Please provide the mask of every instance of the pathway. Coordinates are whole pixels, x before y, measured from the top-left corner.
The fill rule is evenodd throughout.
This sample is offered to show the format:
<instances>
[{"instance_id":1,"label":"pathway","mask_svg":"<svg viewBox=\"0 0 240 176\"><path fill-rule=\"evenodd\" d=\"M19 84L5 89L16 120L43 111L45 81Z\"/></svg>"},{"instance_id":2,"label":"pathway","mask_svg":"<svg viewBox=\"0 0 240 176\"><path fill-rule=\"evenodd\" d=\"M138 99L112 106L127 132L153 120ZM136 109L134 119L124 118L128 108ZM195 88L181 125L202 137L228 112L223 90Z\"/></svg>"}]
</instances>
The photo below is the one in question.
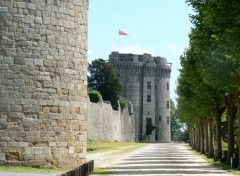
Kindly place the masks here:
<instances>
[{"instance_id":1,"label":"pathway","mask_svg":"<svg viewBox=\"0 0 240 176\"><path fill-rule=\"evenodd\" d=\"M119 158L114 159L114 155L108 155L94 158L90 154L88 157L92 157L91 159L94 159L96 167L102 167L111 168L111 175L119 176L134 175L139 175L163 176L161 175L170 176L180 176L191 175L198 176L202 175L221 176L233 176L227 172L213 166L209 166L207 162L202 158L194 153L189 149L187 148L186 144L164 143L166 144L151 144L143 148Z\"/></svg>"}]
</instances>

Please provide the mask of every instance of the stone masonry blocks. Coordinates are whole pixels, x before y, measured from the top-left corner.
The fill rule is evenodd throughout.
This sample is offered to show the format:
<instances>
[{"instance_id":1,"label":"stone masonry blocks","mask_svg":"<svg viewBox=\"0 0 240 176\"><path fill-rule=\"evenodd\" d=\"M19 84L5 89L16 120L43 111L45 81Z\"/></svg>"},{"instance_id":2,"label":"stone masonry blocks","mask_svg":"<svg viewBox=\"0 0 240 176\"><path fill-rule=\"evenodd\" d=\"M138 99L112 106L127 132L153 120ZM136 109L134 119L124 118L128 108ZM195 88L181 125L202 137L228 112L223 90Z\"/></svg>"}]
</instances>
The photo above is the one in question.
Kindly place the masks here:
<instances>
[{"instance_id":1,"label":"stone masonry blocks","mask_svg":"<svg viewBox=\"0 0 240 176\"><path fill-rule=\"evenodd\" d=\"M17 1L2 0L0 3L0 140L0 162L10 165L17 165L47 167L63 167L72 168L80 164L85 161L86 146L87 84L87 41L88 19L88 0L35 0L25 1L21 0Z\"/></svg>"}]
</instances>

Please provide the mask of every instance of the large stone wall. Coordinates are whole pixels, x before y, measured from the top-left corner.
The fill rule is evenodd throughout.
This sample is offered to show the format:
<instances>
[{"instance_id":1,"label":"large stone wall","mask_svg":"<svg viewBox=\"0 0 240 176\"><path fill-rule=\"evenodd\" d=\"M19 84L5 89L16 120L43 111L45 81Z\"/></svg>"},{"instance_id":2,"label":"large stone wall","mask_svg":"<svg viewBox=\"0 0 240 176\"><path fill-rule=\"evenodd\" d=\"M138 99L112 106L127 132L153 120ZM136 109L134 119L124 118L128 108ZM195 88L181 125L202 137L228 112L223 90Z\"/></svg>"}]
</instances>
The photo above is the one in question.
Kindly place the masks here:
<instances>
[{"instance_id":1,"label":"large stone wall","mask_svg":"<svg viewBox=\"0 0 240 176\"><path fill-rule=\"evenodd\" d=\"M130 141L134 142L135 140L135 120L132 108L131 107L121 110L117 111L113 110L111 104L105 103L95 103L89 102L88 105L88 129L87 138L90 140L94 140L98 139L110 141L121 141L130 142Z\"/></svg>"},{"instance_id":2,"label":"large stone wall","mask_svg":"<svg viewBox=\"0 0 240 176\"><path fill-rule=\"evenodd\" d=\"M87 88L87 30L88 8L88 0L1 0L0 3L0 163L3 164L29 166L52 167L52 166L63 167L74 167L85 161L86 143Z\"/></svg>"}]
</instances>

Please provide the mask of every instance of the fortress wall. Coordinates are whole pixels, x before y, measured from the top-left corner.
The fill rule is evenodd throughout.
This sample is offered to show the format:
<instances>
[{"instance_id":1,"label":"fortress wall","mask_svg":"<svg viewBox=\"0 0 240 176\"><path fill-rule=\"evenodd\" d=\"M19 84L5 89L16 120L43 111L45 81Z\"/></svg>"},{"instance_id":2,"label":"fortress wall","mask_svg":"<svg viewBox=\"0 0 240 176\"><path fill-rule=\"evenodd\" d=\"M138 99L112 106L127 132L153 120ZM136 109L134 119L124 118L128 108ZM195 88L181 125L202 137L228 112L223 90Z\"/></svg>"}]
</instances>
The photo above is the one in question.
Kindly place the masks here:
<instances>
[{"instance_id":1,"label":"fortress wall","mask_svg":"<svg viewBox=\"0 0 240 176\"><path fill-rule=\"evenodd\" d=\"M121 123L122 141L129 142L135 142L136 139L134 138L136 137L135 132L136 132L135 128L135 124L136 120L133 113L133 110L128 109L124 109L122 112L121 117Z\"/></svg>"},{"instance_id":2,"label":"fortress wall","mask_svg":"<svg viewBox=\"0 0 240 176\"><path fill-rule=\"evenodd\" d=\"M87 38L88 0L15 0L1 0L0 3L0 140L0 164L31 166L50 167L54 166L61 167L74 167L85 162L86 144L86 133L87 93Z\"/></svg>"},{"instance_id":3,"label":"fortress wall","mask_svg":"<svg viewBox=\"0 0 240 176\"><path fill-rule=\"evenodd\" d=\"M129 112L127 108L122 111L117 111L113 110L111 104L105 103L96 103L88 102L88 117L87 121L88 127L87 138L90 140L94 140L98 139L110 141L135 141L135 123L134 116L133 114L129 114Z\"/></svg>"}]
</instances>

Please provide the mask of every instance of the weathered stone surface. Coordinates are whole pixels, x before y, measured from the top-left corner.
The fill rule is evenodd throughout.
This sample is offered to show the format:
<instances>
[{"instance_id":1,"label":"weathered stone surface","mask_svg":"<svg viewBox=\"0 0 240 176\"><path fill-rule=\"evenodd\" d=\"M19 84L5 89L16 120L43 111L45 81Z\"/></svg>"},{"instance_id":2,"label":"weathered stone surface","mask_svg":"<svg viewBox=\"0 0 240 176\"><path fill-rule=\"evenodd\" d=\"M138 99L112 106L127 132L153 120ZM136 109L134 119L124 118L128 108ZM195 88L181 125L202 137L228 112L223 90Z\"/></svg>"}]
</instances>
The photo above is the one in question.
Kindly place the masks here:
<instances>
[{"instance_id":1,"label":"weathered stone surface","mask_svg":"<svg viewBox=\"0 0 240 176\"><path fill-rule=\"evenodd\" d=\"M5 162L10 165L49 166L55 165L58 167L75 167L85 160L84 153L82 157L78 159L74 158L76 153L74 149L79 146L86 146L86 135L81 135L86 133L86 114L82 114L81 118L75 119L76 109L82 108L82 111L87 111L87 88L86 84L87 80L87 36L88 0L45 0L37 0L9 2L9 0L2 0L0 10L0 140L0 162ZM78 128L83 125L85 128ZM77 138L74 136L81 136Z\"/></svg>"},{"instance_id":2,"label":"weathered stone surface","mask_svg":"<svg viewBox=\"0 0 240 176\"><path fill-rule=\"evenodd\" d=\"M78 139L83 139L87 140L88 137L89 140L100 139L110 141L135 141L135 120L134 115L129 112L127 108L122 110L117 111L113 110L111 104L105 103L100 103L102 104L89 102L88 105L88 116L87 121L88 125L87 132L87 138L86 139L86 134L81 134ZM79 147L75 149L78 153L82 153L84 149L81 147ZM81 119L85 116L80 115L76 116ZM84 129L84 126L80 127Z\"/></svg>"}]
</instances>

